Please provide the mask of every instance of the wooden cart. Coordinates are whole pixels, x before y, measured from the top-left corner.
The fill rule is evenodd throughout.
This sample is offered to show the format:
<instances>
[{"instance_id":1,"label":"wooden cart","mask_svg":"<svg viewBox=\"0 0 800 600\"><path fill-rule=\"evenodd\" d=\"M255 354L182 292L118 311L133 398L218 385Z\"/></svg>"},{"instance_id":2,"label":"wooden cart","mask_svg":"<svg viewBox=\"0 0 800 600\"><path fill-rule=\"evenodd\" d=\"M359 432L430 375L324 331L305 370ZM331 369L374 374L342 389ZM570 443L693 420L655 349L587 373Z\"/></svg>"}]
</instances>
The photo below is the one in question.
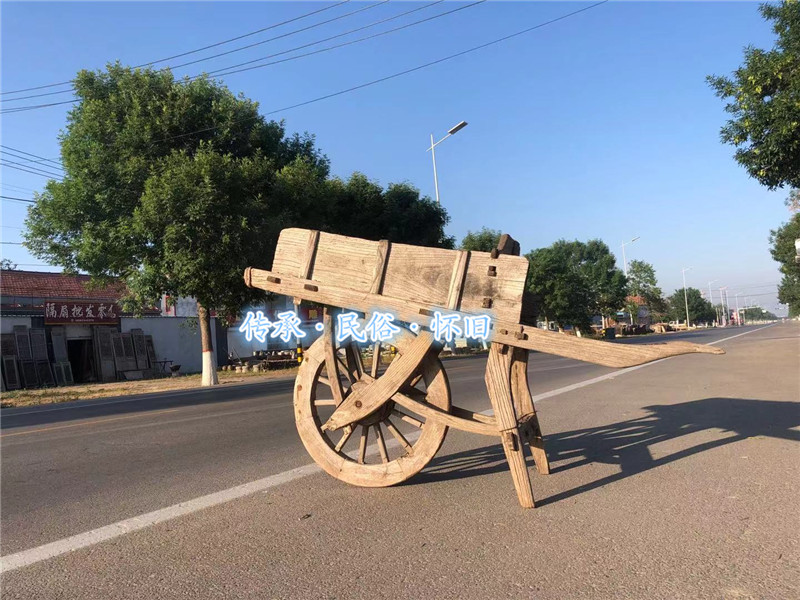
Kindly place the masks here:
<instances>
[{"instance_id":1,"label":"wooden cart","mask_svg":"<svg viewBox=\"0 0 800 600\"><path fill-rule=\"evenodd\" d=\"M307 350L294 385L294 406L298 432L311 457L330 475L354 485L378 487L400 483L422 470L438 451L449 427L475 433L500 437L522 507L535 506L525 456L528 445L539 473L548 474L549 466L542 435L528 383L528 351L535 350L612 367L628 367L679 354L699 352L721 354L722 349L682 342L642 345L614 344L544 331L521 323L528 259L519 256L519 244L504 234L498 248L490 253L449 250L366 240L295 228L282 230L271 271L248 268L243 275L248 286L324 305L322 335ZM489 314L492 318L491 343L485 377L493 417L453 406L446 371L439 357L441 346L428 328L434 313ZM390 312L399 322L422 325L417 334L405 328L390 341L396 351L387 367L381 365L381 344L376 344L370 366L363 365L361 350L354 342L337 343L335 314L339 308L359 312L368 318L373 311ZM377 451L367 445L374 440Z\"/></svg>"}]
</instances>

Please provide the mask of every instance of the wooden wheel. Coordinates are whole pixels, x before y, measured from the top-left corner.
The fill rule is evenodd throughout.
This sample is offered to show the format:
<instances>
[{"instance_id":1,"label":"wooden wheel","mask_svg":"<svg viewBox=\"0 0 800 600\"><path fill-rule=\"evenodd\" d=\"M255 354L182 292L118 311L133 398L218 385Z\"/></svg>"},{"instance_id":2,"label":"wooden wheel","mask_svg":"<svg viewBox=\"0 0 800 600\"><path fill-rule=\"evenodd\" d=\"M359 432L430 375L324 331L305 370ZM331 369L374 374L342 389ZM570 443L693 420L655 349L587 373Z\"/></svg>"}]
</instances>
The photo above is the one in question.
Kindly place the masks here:
<instances>
[{"instance_id":1,"label":"wooden wheel","mask_svg":"<svg viewBox=\"0 0 800 600\"><path fill-rule=\"evenodd\" d=\"M327 473L350 484L369 487L382 487L397 484L418 473L434 456L441 446L447 431L447 426L424 418L396 405L391 399L362 419L335 431L323 431L322 426L342 400L355 390L368 385L381 375L379 360L381 345L376 343L370 372L366 373L356 344L337 345L334 340L330 317L326 314L326 329L322 336L311 345L298 372L294 394L295 415L298 432L309 454ZM434 353L428 353L401 392L445 411L450 409L449 385L441 362ZM404 329L392 340L399 356L416 337Z\"/></svg>"}]
</instances>

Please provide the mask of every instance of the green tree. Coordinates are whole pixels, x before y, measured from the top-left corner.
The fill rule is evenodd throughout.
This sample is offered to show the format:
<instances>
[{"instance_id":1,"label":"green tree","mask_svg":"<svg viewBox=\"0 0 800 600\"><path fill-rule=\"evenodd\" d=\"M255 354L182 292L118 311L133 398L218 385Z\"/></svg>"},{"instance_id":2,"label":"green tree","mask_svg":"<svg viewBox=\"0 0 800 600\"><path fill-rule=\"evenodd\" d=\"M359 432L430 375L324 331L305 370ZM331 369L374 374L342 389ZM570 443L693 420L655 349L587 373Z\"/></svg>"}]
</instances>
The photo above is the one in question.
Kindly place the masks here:
<instances>
[{"instance_id":1,"label":"green tree","mask_svg":"<svg viewBox=\"0 0 800 600\"><path fill-rule=\"evenodd\" d=\"M771 247L770 249L773 259L780 264L779 270L782 274L782 279L778 289L778 298L780 302L789 306L789 317L800 316L800 263L796 262L795 240L800 238L800 213L795 213L789 221L776 230L771 231L769 239Z\"/></svg>"},{"instance_id":2,"label":"green tree","mask_svg":"<svg viewBox=\"0 0 800 600\"><path fill-rule=\"evenodd\" d=\"M675 320L682 321L686 321L686 301L688 301L689 319L689 323L712 322L716 317L715 310L711 303L704 299L701 292L697 288L687 287L685 299L683 288L676 290L668 299L670 317Z\"/></svg>"},{"instance_id":3,"label":"green tree","mask_svg":"<svg viewBox=\"0 0 800 600\"><path fill-rule=\"evenodd\" d=\"M641 299L653 318L658 320L664 317L668 310L661 288L657 284L657 280L654 268L651 264L644 261L632 260L628 267L628 292L631 297L637 297ZM626 309L633 314L637 314L640 303L629 297L626 302Z\"/></svg>"},{"instance_id":4,"label":"green tree","mask_svg":"<svg viewBox=\"0 0 800 600\"><path fill-rule=\"evenodd\" d=\"M751 176L770 189L786 186L800 188L800 2L796 0L785 0L779 4L762 4L759 9L763 18L771 22L778 40L770 51L747 46L744 51L744 63L729 77L708 76L707 80L718 96L727 101L725 109L732 117L721 129L721 140L736 147L735 157Z\"/></svg>"},{"instance_id":5,"label":"green tree","mask_svg":"<svg viewBox=\"0 0 800 600\"><path fill-rule=\"evenodd\" d=\"M481 230L476 232L468 231L466 236L462 240L460 247L461 250L472 251L490 252L498 246L502 231L491 229L484 226Z\"/></svg>"},{"instance_id":6,"label":"green tree","mask_svg":"<svg viewBox=\"0 0 800 600\"><path fill-rule=\"evenodd\" d=\"M360 173L354 173L347 181L336 178L329 181L324 190L325 198L314 204L314 212L304 219L305 226L374 240L385 239L395 242L450 248L454 246L454 239L445 234L444 227L450 221L446 211L427 196L422 197L418 189L407 183L389 184L386 190Z\"/></svg>"},{"instance_id":7,"label":"green tree","mask_svg":"<svg viewBox=\"0 0 800 600\"><path fill-rule=\"evenodd\" d=\"M560 240L548 247L535 250L526 255L530 264L526 286L533 296L537 312L540 316L557 323L562 328L569 324L583 330L589 330L592 317L616 311L625 300L625 276L614 266L615 260L605 243L597 239L586 242Z\"/></svg>"},{"instance_id":8,"label":"green tree","mask_svg":"<svg viewBox=\"0 0 800 600\"><path fill-rule=\"evenodd\" d=\"M355 220L362 225L377 213L358 213L362 209L380 208L377 227L369 232L373 238L410 236L415 240L449 242L443 232L447 213L405 185L371 197L373 189L359 179L350 196L338 196L339 182L328 180L329 161L315 147L312 135L286 135L282 124L263 119L256 104L205 78L176 82L169 71L133 70L116 64L101 72L80 71L74 82L78 104L69 112L67 127L61 138L61 156L66 174L62 182L50 181L29 211L25 244L37 256L64 267L67 272L86 271L98 282L117 276L125 281L130 293L124 304L131 308L153 305L164 291L172 296L193 296L197 301L203 356L203 385L216 383L210 332L209 309L233 316L246 304L263 297L263 292L245 287L242 274L246 265L270 267L279 230L288 226L309 226L345 233Z\"/></svg>"},{"instance_id":9,"label":"green tree","mask_svg":"<svg viewBox=\"0 0 800 600\"><path fill-rule=\"evenodd\" d=\"M5 270L16 270L18 265L9 259L3 257L0 261L0 269Z\"/></svg>"}]
</instances>

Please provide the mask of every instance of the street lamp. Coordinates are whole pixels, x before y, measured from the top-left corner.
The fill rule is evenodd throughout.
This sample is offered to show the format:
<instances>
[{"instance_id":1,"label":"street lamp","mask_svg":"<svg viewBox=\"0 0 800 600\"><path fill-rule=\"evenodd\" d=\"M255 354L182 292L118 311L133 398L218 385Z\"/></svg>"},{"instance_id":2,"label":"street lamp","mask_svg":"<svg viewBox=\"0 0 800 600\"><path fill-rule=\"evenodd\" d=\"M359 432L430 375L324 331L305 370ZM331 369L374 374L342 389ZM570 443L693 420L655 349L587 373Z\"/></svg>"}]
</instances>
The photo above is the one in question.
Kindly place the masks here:
<instances>
[{"instance_id":1,"label":"street lamp","mask_svg":"<svg viewBox=\"0 0 800 600\"><path fill-rule=\"evenodd\" d=\"M625 252L625 246L631 244L641 238L638 236L627 242L623 242L621 246L622 246L623 260L624 273L627 278L628 274L627 269L627 264Z\"/></svg>"},{"instance_id":2,"label":"street lamp","mask_svg":"<svg viewBox=\"0 0 800 600\"><path fill-rule=\"evenodd\" d=\"M687 333L689 329L689 321L688 298L686 285L685 272L692 269L694 267L689 267L682 269L683 285L684 289L685 303L686 317Z\"/></svg>"},{"instance_id":3,"label":"street lamp","mask_svg":"<svg viewBox=\"0 0 800 600\"><path fill-rule=\"evenodd\" d=\"M434 174L435 192L437 204L441 203L440 202L438 186L438 180L435 157L435 147L449 137L453 135L468 125L467 121L461 121L456 125L449 129L447 135L438 141L434 143L434 135L431 133L430 137L431 141L431 145L428 149L432 153L433 170Z\"/></svg>"},{"instance_id":4,"label":"street lamp","mask_svg":"<svg viewBox=\"0 0 800 600\"><path fill-rule=\"evenodd\" d=\"M709 301L714 309L715 311L715 315L717 315L716 309L713 304L713 298L711 284L716 282L719 280L713 280L708 282L709 296ZM718 319L718 315L717 317L717 321Z\"/></svg>"}]
</instances>

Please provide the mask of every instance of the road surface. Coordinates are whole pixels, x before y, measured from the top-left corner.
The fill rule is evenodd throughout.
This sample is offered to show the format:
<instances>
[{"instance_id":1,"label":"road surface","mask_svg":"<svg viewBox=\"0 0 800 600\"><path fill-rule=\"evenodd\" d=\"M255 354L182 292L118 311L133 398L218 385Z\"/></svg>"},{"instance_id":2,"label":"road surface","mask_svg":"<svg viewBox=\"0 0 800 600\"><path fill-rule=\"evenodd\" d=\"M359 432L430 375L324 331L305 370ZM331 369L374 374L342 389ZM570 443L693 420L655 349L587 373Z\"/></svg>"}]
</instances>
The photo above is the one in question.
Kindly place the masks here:
<instances>
[{"instance_id":1,"label":"road surface","mask_svg":"<svg viewBox=\"0 0 800 600\"><path fill-rule=\"evenodd\" d=\"M531 355L530 376L554 473L547 477L532 475L537 509L520 510L496 440L451 431L437 458L424 472L404 485L382 490L351 488L317 471L310 462L294 430L289 380L60 405L2 411L2 513L3 596L10 598L136 598L147 597L336 598L642 597L800 598L800 503L796 494L800 477L800 327L793 323L673 335L668 338L720 344L728 354L681 356L642 368L618 371L542 354ZM454 400L472 410L488 409L483 382L485 357L446 362Z\"/></svg>"}]
</instances>

